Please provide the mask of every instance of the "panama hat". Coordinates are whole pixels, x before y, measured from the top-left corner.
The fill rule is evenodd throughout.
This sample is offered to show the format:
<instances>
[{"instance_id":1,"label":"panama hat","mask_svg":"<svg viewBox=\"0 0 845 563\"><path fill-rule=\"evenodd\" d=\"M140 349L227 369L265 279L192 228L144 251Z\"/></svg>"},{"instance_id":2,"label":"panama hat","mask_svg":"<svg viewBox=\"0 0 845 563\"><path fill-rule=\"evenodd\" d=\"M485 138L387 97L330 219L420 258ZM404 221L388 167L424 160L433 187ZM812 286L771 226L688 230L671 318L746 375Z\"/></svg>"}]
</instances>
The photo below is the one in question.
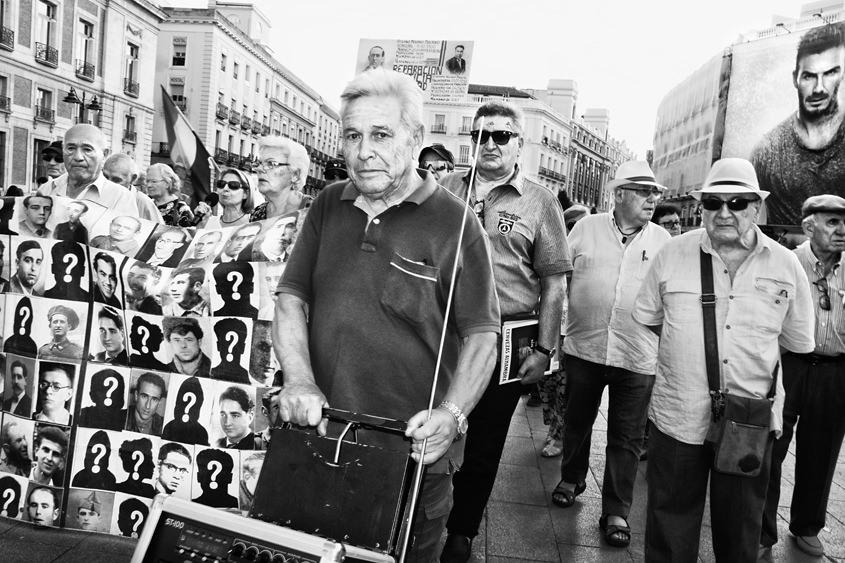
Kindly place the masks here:
<instances>
[{"instance_id":1,"label":"panama hat","mask_svg":"<svg viewBox=\"0 0 845 563\"><path fill-rule=\"evenodd\" d=\"M654 173L647 162L643 161L629 161L620 165L613 180L609 181L606 185L606 189L611 189L630 184L635 184L656 187L662 189L666 188L657 182Z\"/></svg>"},{"instance_id":2,"label":"panama hat","mask_svg":"<svg viewBox=\"0 0 845 563\"><path fill-rule=\"evenodd\" d=\"M724 158L715 162L712 166L701 189L690 193L695 199L700 200L702 195L711 194L720 194L755 195L764 201L769 195L769 191L760 190L756 173L754 167L748 160L740 158Z\"/></svg>"}]
</instances>

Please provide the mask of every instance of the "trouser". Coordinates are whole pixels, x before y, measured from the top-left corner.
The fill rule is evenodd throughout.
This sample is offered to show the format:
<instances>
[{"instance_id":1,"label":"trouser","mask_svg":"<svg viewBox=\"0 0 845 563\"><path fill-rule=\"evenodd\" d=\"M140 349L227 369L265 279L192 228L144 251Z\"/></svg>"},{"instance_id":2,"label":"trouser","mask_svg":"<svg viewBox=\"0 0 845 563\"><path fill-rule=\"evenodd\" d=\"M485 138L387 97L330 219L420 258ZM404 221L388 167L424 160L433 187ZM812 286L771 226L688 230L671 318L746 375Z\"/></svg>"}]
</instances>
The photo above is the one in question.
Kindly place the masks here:
<instances>
[{"instance_id":1,"label":"trouser","mask_svg":"<svg viewBox=\"0 0 845 563\"><path fill-rule=\"evenodd\" d=\"M524 388L518 381L499 386L499 366L497 365L485 392L479 402L468 417L469 428L465 438L464 462L453 479L454 489L453 494L454 504L447 523L448 532L473 538L477 535L483 513L493 488L512 416Z\"/></svg>"},{"instance_id":2,"label":"trouser","mask_svg":"<svg viewBox=\"0 0 845 563\"><path fill-rule=\"evenodd\" d=\"M712 470L713 450L707 446L686 444L668 436L651 423L649 433L647 478L649 485L645 540L645 562L695 563L698 559L700 533L709 478L710 485L710 505L713 548L717 562L757 562L762 515L767 489L773 438L770 437L759 476L753 478L728 475Z\"/></svg>"},{"instance_id":3,"label":"trouser","mask_svg":"<svg viewBox=\"0 0 845 563\"><path fill-rule=\"evenodd\" d=\"M602 514L622 516L627 519L633 498L633 493L647 415L647 409L655 376L632 372L624 369L591 362L569 355L565 359L569 397L564 419L563 457L561 464L561 480L574 484L585 480L589 468L592 428L598 413L605 385L609 387L606 459L602 491Z\"/></svg>"},{"instance_id":4,"label":"trouser","mask_svg":"<svg viewBox=\"0 0 845 563\"><path fill-rule=\"evenodd\" d=\"M439 560L439 553L437 549L451 507L452 475L445 473L435 473L427 471L424 478L414 519L413 534L414 540L406 559L407 563L431 563Z\"/></svg>"},{"instance_id":5,"label":"trouser","mask_svg":"<svg viewBox=\"0 0 845 563\"><path fill-rule=\"evenodd\" d=\"M789 529L796 536L816 536L824 526L828 499L839 453L845 432L845 356L833 359L816 356L787 353L782 358L784 387L786 392L783 414L783 433L773 446L771 470L760 541L762 545L770 546L778 542L777 525L777 511L779 502L783 460L786 456L796 423L801 418L797 428L795 470Z\"/></svg>"}]
</instances>

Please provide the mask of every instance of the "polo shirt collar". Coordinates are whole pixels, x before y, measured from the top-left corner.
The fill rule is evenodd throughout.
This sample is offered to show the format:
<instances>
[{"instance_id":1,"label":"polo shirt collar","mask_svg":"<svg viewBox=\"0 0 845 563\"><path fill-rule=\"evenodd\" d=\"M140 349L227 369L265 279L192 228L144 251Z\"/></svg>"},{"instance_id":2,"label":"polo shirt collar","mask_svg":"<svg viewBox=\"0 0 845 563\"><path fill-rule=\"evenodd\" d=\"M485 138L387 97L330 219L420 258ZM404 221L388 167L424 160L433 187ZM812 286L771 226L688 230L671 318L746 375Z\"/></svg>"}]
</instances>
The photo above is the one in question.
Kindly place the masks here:
<instances>
[{"instance_id":1,"label":"polo shirt collar","mask_svg":"<svg viewBox=\"0 0 845 563\"><path fill-rule=\"evenodd\" d=\"M507 181L495 187L509 186L514 188L520 196L523 194L526 177L522 172L518 164L515 164L513 172ZM469 186L469 182L474 168L469 168L462 178L465 186Z\"/></svg>"},{"instance_id":2,"label":"polo shirt collar","mask_svg":"<svg viewBox=\"0 0 845 563\"><path fill-rule=\"evenodd\" d=\"M406 197L403 201L411 202L420 205L433 195L437 187L437 183L432 173L426 170L417 169L416 171L423 180L423 183L415 190ZM351 180L347 180L340 197L342 201L354 201L359 197L360 193L354 184Z\"/></svg>"}]
</instances>

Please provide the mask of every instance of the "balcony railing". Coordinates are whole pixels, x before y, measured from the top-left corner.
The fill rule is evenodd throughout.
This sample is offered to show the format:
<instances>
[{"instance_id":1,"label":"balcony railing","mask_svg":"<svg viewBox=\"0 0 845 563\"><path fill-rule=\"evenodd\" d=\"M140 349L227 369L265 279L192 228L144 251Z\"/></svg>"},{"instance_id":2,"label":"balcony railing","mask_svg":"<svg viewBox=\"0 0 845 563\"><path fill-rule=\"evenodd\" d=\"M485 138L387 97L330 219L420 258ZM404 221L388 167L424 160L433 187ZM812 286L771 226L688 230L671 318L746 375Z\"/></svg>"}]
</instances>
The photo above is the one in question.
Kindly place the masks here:
<instances>
[{"instance_id":1,"label":"balcony railing","mask_svg":"<svg viewBox=\"0 0 845 563\"><path fill-rule=\"evenodd\" d=\"M216 148L214 157L215 161L219 163L224 164L228 161L229 154L227 150L218 148Z\"/></svg>"},{"instance_id":2,"label":"balcony railing","mask_svg":"<svg viewBox=\"0 0 845 563\"><path fill-rule=\"evenodd\" d=\"M137 98L139 95L140 87L139 83L127 77L124 81L124 91L126 94Z\"/></svg>"},{"instance_id":3,"label":"balcony railing","mask_svg":"<svg viewBox=\"0 0 845 563\"><path fill-rule=\"evenodd\" d=\"M13 30L4 26L0 27L0 48L6 49L11 51L14 50L14 38L15 34Z\"/></svg>"},{"instance_id":4,"label":"balcony railing","mask_svg":"<svg viewBox=\"0 0 845 563\"><path fill-rule=\"evenodd\" d=\"M7 96L0 96L0 112L10 113L11 109L10 98Z\"/></svg>"},{"instance_id":5,"label":"balcony railing","mask_svg":"<svg viewBox=\"0 0 845 563\"><path fill-rule=\"evenodd\" d=\"M137 131L125 130L123 132L123 141L128 143L135 144L137 140Z\"/></svg>"},{"instance_id":6,"label":"balcony railing","mask_svg":"<svg viewBox=\"0 0 845 563\"><path fill-rule=\"evenodd\" d=\"M158 154L164 156L169 155L170 153L170 148L168 143L164 142L160 142L159 145L159 149Z\"/></svg>"},{"instance_id":7,"label":"balcony railing","mask_svg":"<svg viewBox=\"0 0 845 563\"><path fill-rule=\"evenodd\" d=\"M247 156L241 157L240 161L239 166L242 170L249 171L251 172L254 165L253 155L249 155Z\"/></svg>"},{"instance_id":8,"label":"balcony railing","mask_svg":"<svg viewBox=\"0 0 845 563\"><path fill-rule=\"evenodd\" d=\"M57 68L58 64L58 50L51 46L40 42L36 42L35 59L41 63L54 68Z\"/></svg>"},{"instance_id":9,"label":"balcony railing","mask_svg":"<svg viewBox=\"0 0 845 563\"><path fill-rule=\"evenodd\" d=\"M182 111L186 111L187 107L187 97L180 95L171 96L173 100L175 105Z\"/></svg>"},{"instance_id":10,"label":"balcony railing","mask_svg":"<svg viewBox=\"0 0 845 563\"><path fill-rule=\"evenodd\" d=\"M216 108L216 117L222 120L226 120L229 114L229 108L222 103L218 102Z\"/></svg>"},{"instance_id":11,"label":"balcony railing","mask_svg":"<svg viewBox=\"0 0 845 563\"><path fill-rule=\"evenodd\" d=\"M55 111L48 107L37 105L34 108L35 112L34 116L36 120L45 122L50 123L55 123Z\"/></svg>"},{"instance_id":12,"label":"balcony railing","mask_svg":"<svg viewBox=\"0 0 845 563\"><path fill-rule=\"evenodd\" d=\"M262 128L261 135L266 136L270 134L270 127L266 125L263 125Z\"/></svg>"},{"instance_id":13,"label":"balcony railing","mask_svg":"<svg viewBox=\"0 0 845 563\"><path fill-rule=\"evenodd\" d=\"M231 109L229 115L229 120L230 124L237 125L240 123L241 117L239 112L233 109Z\"/></svg>"},{"instance_id":14,"label":"balcony railing","mask_svg":"<svg viewBox=\"0 0 845 563\"><path fill-rule=\"evenodd\" d=\"M94 81L95 70L95 66L93 64L81 59L76 59L76 76L85 80L92 82Z\"/></svg>"},{"instance_id":15,"label":"balcony railing","mask_svg":"<svg viewBox=\"0 0 845 563\"><path fill-rule=\"evenodd\" d=\"M432 133L438 133L445 134L446 132L446 125L444 124L440 124L436 123L432 125L431 130Z\"/></svg>"},{"instance_id":16,"label":"balcony railing","mask_svg":"<svg viewBox=\"0 0 845 563\"><path fill-rule=\"evenodd\" d=\"M253 120L252 123L252 133L258 135L260 135L262 130L262 125L259 121Z\"/></svg>"},{"instance_id":17,"label":"balcony railing","mask_svg":"<svg viewBox=\"0 0 845 563\"><path fill-rule=\"evenodd\" d=\"M464 127L462 126L459 131L459 134L462 135L470 135L471 131L471 127Z\"/></svg>"},{"instance_id":18,"label":"balcony railing","mask_svg":"<svg viewBox=\"0 0 845 563\"><path fill-rule=\"evenodd\" d=\"M241 119L241 128L247 130L251 128L252 121L248 116L244 115Z\"/></svg>"},{"instance_id":19,"label":"balcony railing","mask_svg":"<svg viewBox=\"0 0 845 563\"><path fill-rule=\"evenodd\" d=\"M229 153L226 164L231 167L237 167L240 163L240 156L236 154L232 153Z\"/></svg>"}]
</instances>

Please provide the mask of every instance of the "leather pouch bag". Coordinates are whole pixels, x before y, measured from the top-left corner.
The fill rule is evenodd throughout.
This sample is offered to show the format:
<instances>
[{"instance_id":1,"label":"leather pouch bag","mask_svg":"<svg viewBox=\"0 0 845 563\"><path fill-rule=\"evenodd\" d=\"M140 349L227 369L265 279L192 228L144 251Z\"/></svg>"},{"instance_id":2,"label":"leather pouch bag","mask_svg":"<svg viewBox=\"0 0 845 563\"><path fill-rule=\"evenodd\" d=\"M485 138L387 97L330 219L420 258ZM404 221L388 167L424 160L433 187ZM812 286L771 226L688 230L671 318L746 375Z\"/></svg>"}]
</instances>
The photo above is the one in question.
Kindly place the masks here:
<instances>
[{"instance_id":1,"label":"leather pouch bag","mask_svg":"<svg viewBox=\"0 0 845 563\"><path fill-rule=\"evenodd\" d=\"M770 436L771 404L770 399L754 399L725 394L724 399L724 412L716 421L712 421L705 442L714 449L714 469L725 474L747 477L755 477L759 475Z\"/></svg>"}]
</instances>

